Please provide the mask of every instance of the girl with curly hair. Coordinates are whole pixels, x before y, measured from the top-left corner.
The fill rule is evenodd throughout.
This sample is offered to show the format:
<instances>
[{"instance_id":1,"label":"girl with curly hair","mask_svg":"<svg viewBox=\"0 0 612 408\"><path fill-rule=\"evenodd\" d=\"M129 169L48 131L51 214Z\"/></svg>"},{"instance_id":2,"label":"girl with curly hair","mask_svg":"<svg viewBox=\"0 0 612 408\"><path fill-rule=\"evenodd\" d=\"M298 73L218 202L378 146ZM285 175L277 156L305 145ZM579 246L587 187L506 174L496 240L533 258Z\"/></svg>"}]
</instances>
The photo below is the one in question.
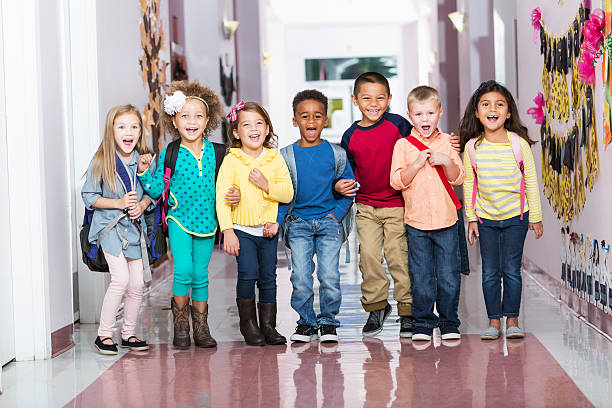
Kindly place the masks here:
<instances>
[{"instance_id":1,"label":"girl with curly hair","mask_svg":"<svg viewBox=\"0 0 612 408\"><path fill-rule=\"evenodd\" d=\"M208 309L208 265L212 254L217 226L215 214L215 150L212 143L207 139L211 132L220 125L221 103L216 93L196 82L177 81L172 83L166 94L161 120L165 130L176 139L180 139L180 146L169 188L169 210L166 218L170 245L174 260L173 298L171 304L174 322L173 344L178 349L190 348L189 310L192 317L194 342L197 347L215 347L217 343L210 333L207 321ZM152 197L157 198L162 194L164 187L164 165L167 148L160 153L157 168L153 174L148 169L153 159L151 155L142 155L138 163L139 178L146 192Z\"/></svg>"}]
</instances>

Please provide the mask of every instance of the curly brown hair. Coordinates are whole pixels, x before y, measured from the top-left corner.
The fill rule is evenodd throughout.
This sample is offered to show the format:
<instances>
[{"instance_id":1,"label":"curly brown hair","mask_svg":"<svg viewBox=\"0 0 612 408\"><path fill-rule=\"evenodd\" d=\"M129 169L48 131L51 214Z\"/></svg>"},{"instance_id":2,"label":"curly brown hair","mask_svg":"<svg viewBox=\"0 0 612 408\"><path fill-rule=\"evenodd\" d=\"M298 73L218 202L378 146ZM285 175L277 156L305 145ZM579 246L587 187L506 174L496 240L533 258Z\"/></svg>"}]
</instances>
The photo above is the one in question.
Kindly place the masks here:
<instances>
[{"instance_id":1,"label":"curly brown hair","mask_svg":"<svg viewBox=\"0 0 612 408\"><path fill-rule=\"evenodd\" d=\"M201 98L206 101L207 107L207 113L209 120L203 133L205 139L214 130L219 127L222 115L222 106L219 97L210 89L201 85L198 80L190 82L186 81L173 81L166 92L166 95L172 94L176 91L182 91L188 98L189 96ZM161 122L165 130L171 135L174 140L181 137L173 122L174 115L170 116L162 109L161 116Z\"/></svg>"},{"instance_id":2,"label":"curly brown hair","mask_svg":"<svg viewBox=\"0 0 612 408\"><path fill-rule=\"evenodd\" d=\"M227 134L229 141L229 148L240 148L242 144L241 140L235 137L233 132L237 129L238 124L240 120L240 113L244 111L250 111L259 114L264 120L269 128L269 132L264 141L263 147L268 148L277 148L277 136L274 132L270 117L266 110L259 104L255 102L246 102L243 108L239 111L236 120L230 123L227 129Z\"/></svg>"}]
</instances>

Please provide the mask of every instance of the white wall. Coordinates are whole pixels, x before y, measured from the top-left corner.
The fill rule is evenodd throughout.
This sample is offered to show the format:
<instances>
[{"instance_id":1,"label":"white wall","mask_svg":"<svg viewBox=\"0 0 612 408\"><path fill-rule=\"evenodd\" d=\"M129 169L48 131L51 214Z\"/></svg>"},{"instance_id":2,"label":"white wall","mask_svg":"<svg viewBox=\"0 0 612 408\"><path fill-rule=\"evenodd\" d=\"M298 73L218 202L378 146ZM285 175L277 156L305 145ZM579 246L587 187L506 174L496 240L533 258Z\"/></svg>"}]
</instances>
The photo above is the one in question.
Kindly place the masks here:
<instances>
[{"instance_id":1,"label":"white wall","mask_svg":"<svg viewBox=\"0 0 612 408\"><path fill-rule=\"evenodd\" d=\"M3 334L0 338L0 372L2 366L15 357L15 348L13 302L13 284L11 262L10 236L5 233L0 239L0 283L0 311L0 330ZM8 197L7 141L6 128L6 121L4 75L4 67L3 26L2 21L0 17L0 195ZM0 231L10 231L9 212L9 205L8 200L0 200ZM0 16L3 7L0 3Z\"/></svg>"},{"instance_id":2,"label":"white wall","mask_svg":"<svg viewBox=\"0 0 612 408\"><path fill-rule=\"evenodd\" d=\"M604 151L602 142L603 128L603 88L601 84L601 69L599 63L596 68L597 78L595 90L595 98L600 175L595 183L593 192L587 192L585 207L569 225L571 230L583 233L591 233L597 239L612 240L612 216L610 212L612 205L612 191L609 187L609 180L612 175L611 149ZM525 113L528 108L534 105L533 100L538 91L542 92L541 77L543 58L539 52L539 45L532 42L533 31L530 19L530 14L534 6L528 2L517 2L518 30L518 54L519 80L518 85L520 97L519 106L523 121L528 127L531 138L539 141L540 126L535 124L534 120ZM553 277L560 279L561 261L560 257L561 241L560 228L566 224L558 221L547 199L541 192L541 197L544 216L544 237L536 241L530 231L525 246L525 255ZM542 0L537 3L542 11L543 21L553 33L563 33L568 27L579 7L579 0L566 0L561 7L556 0ZM541 176L541 147L538 142L532 149L539 175L540 190L542 189ZM594 7L600 6L596 1Z\"/></svg>"},{"instance_id":3,"label":"white wall","mask_svg":"<svg viewBox=\"0 0 612 408\"><path fill-rule=\"evenodd\" d=\"M48 243L47 255L49 279L50 321L52 332L73 323L72 291L71 202L70 174L68 148L68 135L66 127L66 117L67 113L65 63L63 0L39 1L39 13L46 18L40 18L40 59L44 68L40 70L42 106L43 160L46 200L45 205L47 225Z\"/></svg>"}]
</instances>

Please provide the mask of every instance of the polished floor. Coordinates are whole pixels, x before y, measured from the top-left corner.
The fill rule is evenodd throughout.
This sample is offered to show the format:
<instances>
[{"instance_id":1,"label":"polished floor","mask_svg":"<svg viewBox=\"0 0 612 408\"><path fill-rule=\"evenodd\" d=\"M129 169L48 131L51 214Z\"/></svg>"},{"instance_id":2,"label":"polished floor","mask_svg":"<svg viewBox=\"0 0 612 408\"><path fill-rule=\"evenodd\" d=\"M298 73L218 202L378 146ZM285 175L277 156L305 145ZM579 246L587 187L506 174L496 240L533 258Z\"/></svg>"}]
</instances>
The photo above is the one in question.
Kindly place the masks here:
<instances>
[{"instance_id":1,"label":"polished floor","mask_svg":"<svg viewBox=\"0 0 612 408\"><path fill-rule=\"evenodd\" d=\"M612 407L612 343L547 294L533 279L525 276L521 323L528 333L524 340L481 341L477 334L486 322L476 253L472 255L472 275L463 278L460 308L462 340L450 342L443 341L437 336L429 343L413 343L408 339L399 339L396 309L377 338L362 338L360 331L367 316L360 307L359 272L355 263L341 263L343 301L340 315L339 344L294 344L283 346L250 347L241 342L234 296L235 274L234 260L216 251L211 262L210 321L212 333L220 344L216 349L174 350L171 345L170 286L171 278L167 266L158 271L159 276L143 302L138 333L151 341L153 347L147 352L122 352L117 356L101 356L91 347L97 331L94 325L77 325L75 332L76 347L52 360L12 363L4 367L2 374L4 393L0 398L0 407L346 407L419 407L423 406L462 407ZM294 330L296 315L289 306L290 286L286 259L283 251L279 251L279 330L288 337Z\"/></svg>"}]
</instances>

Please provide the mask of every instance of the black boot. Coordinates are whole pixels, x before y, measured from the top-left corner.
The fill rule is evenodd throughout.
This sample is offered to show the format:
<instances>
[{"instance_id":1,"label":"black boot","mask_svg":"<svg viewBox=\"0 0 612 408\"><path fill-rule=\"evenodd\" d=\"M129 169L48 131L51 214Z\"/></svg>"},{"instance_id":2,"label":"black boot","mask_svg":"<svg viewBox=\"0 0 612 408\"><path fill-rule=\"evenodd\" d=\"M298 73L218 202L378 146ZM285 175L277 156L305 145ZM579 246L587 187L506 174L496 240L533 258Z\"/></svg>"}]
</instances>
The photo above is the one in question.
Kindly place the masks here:
<instances>
[{"instance_id":1,"label":"black boot","mask_svg":"<svg viewBox=\"0 0 612 408\"><path fill-rule=\"evenodd\" d=\"M253 298L246 300L240 299L236 299L239 313L240 323L240 331L244 338L247 345L256 346L262 346L266 344L266 340L257 323L257 317L255 307L255 299Z\"/></svg>"},{"instance_id":2,"label":"black boot","mask_svg":"<svg viewBox=\"0 0 612 408\"><path fill-rule=\"evenodd\" d=\"M265 337L267 344L276 345L286 344L286 338L276 331L276 324L277 302L258 302L259 322L261 330Z\"/></svg>"}]
</instances>

